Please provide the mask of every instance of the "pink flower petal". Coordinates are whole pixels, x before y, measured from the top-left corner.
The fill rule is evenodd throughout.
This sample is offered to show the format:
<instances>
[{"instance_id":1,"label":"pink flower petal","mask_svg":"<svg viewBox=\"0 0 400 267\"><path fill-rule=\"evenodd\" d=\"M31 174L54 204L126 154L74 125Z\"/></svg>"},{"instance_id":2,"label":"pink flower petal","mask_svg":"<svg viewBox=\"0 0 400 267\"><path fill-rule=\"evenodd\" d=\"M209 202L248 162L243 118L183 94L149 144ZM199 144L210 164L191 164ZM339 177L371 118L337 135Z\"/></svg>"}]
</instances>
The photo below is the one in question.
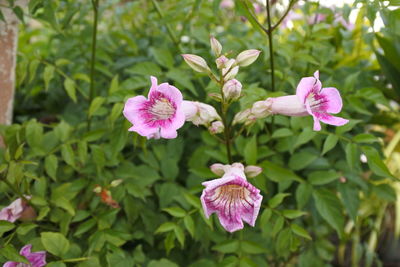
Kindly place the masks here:
<instances>
[{"instance_id":1,"label":"pink flower petal","mask_svg":"<svg viewBox=\"0 0 400 267\"><path fill-rule=\"evenodd\" d=\"M336 88L330 87L326 88L323 88L320 94L326 98L329 101L324 104L325 106L325 110L326 112L335 114L340 112L342 108L342 99L339 92Z\"/></svg>"},{"instance_id":2,"label":"pink flower petal","mask_svg":"<svg viewBox=\"0 0 400 267\"><path fill-rule=\"evenodd\" d=\"M183 98L181 92L175 87L167 83L163 83L158 86L157 91L160 92L166 96L177 106L181 105Z\"/></svg>"},{"instance_id":3,"label":"pink flower petal","mask_svg":"<svg viewBox=\"0 0 400 267\"><path fill-rule=\"evenodd\" d=\"M136 97L129 98L125 104L123 112L124 116L133 124L140 124L142 121L139 110L147 100L144 96L134 96Z\"/></svg>"},{"instance_id":4,"label":"pink flower petal","mask_svg":"<svg viewBox=\"0 0 400 267\"><path fill-rule=\"evenodd\" d=\"M20 252L20 256L21 255L26 257L31 254L31 250L32 246L33 245L29 244L21 248Z\"/></svg>"},{"instance_id":5,"label":"pink flower petal","mask_svg":"<svg viewBox=\"0 0 400 267\"><path fill-rule=\"evenodd\" d=\"M161 137L168 139L173 139L177 137L177 133L176 129L172 128L161 128L160 133Z\"/></svg>"},{"instance_id":6,"label":"pink flower petal","mask_svg":"<svg viewBox=\"0 0 400 267\"><path fill-rule=\"evenodd\" d=\"M339 117L334 116L327 114L324 117L320 118L320 121L324 122L324 123L336 126L341 126L346 124L350 121L349 120Z\"/></svg>"},{"instance_id":7,"label":"pink flower petal","mask_svg":"<svg viewBox=\"0 0 400 267\"><path fill-rule=\"evenodd\" d=\"M313 77L304 77L306 78L302 78L298 85L296 90L296 94L301 103L305 103L306 99L309 94L314 88L314 86L317 80Z\"/></svg>"},{"instance_id":8,"label":"pink flower petal","mask_svg":"<svg viewBox=\"0 0 400 267\"><path fill-rule=\"evenodd\" d=\"M148 97L150 97L150 94L153 92L151 91L157 90L158 86L158 82L156 77L152 76L150 77L151 81L151 87L149 92Z\"/></svg>"}]
</instances>

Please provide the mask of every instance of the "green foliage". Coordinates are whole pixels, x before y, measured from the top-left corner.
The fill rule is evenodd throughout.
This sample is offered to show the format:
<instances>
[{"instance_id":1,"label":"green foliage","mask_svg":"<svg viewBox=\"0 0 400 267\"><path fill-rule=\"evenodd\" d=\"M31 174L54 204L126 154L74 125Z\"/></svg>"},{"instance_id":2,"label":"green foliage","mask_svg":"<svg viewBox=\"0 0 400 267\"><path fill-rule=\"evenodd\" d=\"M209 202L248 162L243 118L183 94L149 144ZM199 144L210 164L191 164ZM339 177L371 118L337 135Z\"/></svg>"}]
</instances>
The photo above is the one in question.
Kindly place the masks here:
<instances>
[{"instance_id":1,"label":"green foliage","mask_svg":"<svg viewBox=\"0 0 400 267\"><path fill-rule=\"evenodd\" d=\"M246 7L251 1L236 1L235 9L219 8L220 1L185 0L145 1L100 1L94 84L97 94L90 102L90 72L93 10L90 1L66 1L30 0L29 14L20 32L14 124L0 129L7 146L0 150L0 171L1 181L1 205L5 206L22 195L31 195L30 204L38 215L30 222L0 222L0 260L27 261L17 253L22 245L32 243L34 251L47 250L49 266L275 266L285 263L301 266L324 266L334 262L344 262L340 255L351 244L356 243L352 257L359 260L367 254L377 261L375 251L369 250L367 237L355 241L359 234L373 232L380 207L396 201L396 193L390 183L395 178L384 162L381 135L370 129L373 124L385 126L400 122L399 118L388 112L390 99L399 100L399 51L395 45L398 37L391 31L398 20L398 12L386 10L365 1L359 14L376 14L380 9L387 27L379 33L370 33L365 25L363 15L359 16L353 31L348 31L335 20L335 12L310 1L295 10L307 17L320 12L328 15L326 20L312 26L305 19L293 20L293 29L278 28L274 31L276 91L271 91L269 62L270 56L265 33L257 26L256 17L265 18L264 13L252 16L255 11ZM216 91L215 86L207 77L190 71L179 54L196 53L211 62L208 40L211 33L224 44L224 50L236 52L252 48L262 49L261 57L255 63L239 73L238 78L243 84L243 98L231 107L232 114L250 107L252 102L275 96L293 94L300 79L319 69L324 86L338 88L343 98L342 116L351 119L349 124L336 128L325 125L320 133L312 131L312 117L291 117L276 116L259 121L233 141L233 159L249 165L260 165L264 173L249 181L262 190L263 201L259 217L254 228L247 225L241 232L230 234L225 232L214 215L205 219L199 199L203 181L216 178L207 167L216 162L226 163L226 147L200 128L184 126L175 140L148 140L127 130L131 126L122 116L124 102L130 97L141 94L146 95L150 86L149 75L157 76L160 82L168 82L181 89L185 99L215 104L208 94ZM109 191L115 203L107 202L102 194L93 191L97 186ZM351 8L346 6L335 11L346 18ZM21 10L13 5L13 11L21 18ZM273 22L278 21L281 14L273 13ZM112 186L112 181L122 179L121 185ZM362 155L366 155L367 163L359 161ZM389 80L394 90L387 87Z\"/></svg>"}]
</instances>

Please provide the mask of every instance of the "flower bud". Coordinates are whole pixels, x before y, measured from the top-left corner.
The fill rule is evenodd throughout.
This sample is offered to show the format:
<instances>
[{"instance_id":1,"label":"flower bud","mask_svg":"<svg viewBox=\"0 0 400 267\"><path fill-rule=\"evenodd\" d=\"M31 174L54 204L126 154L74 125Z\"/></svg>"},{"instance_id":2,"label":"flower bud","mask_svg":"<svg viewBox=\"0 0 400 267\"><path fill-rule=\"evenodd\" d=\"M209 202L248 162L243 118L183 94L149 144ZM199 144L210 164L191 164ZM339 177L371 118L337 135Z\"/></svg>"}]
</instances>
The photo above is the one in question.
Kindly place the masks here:
<instances>
[{"instance_id":1,"label":"flower bud","mask_svg":"<svg viewBox=\"0 0 400 267\"><path fill-rule=\"evenodd\" d=\"M229 60L229 59L222 55L223 56L218 57L216 60L216 64L218 69L220 69L225 68L227 63Z\"/></svg>"},{"instance_id":2,"label":"flower bud","mask_svg":"<svg viewBox=\"0 0 400 267\"><path fill-rule=\"evenodd\" d=\"M225 171L224 170L224 165L220 163L215 163L210 166L210 170L215 174L219 176L222 176L223 175Z\"/></svg>"},{"instance_id":3,"label":"flower bud","mask_svg":"<svg viewBox=\"0 0 400 267\"><path fill-rule=\"evenodd\" d=\"M214 121L209 128L208 127L210 133L212 134L216 134L221 133L224 131L224 126L222 122L220 121Z\"/></svg>"},{"instance_id":4,"label":"flower bud","mask_svg":"<svg viewBox=\"0 0 400 267\"><path fill-rule=\"evenodd\" d=\"M250 49L252 50L246 50L242 52L237 56L236 61L239 66L244 67L249 65L253 63L258 57L261 51L254 49Z\"/></svg>"},{"instance_id":5,"label":"flower bud","mask_svg":"<svg viewBox=\"0 0 400 267\"><path fill-rule=\"evenodd\" d=\"M222 120L213 106L199 102L189 101L183 101L182 107L185 115L185 119L186 121L190 121L194 124L198 126L199 125L205 125L207 126L212 122L216 120Z\"/></svg>"},{"instance_id":6,"label":"flower bud","mask_svg":"<svg viewBox=\"0 0 400 267\"><path fill-rule=\"evenodd\" d=\"M112 187L116 187L122 183L124 181L121 179L116 179L118 180L113 180L110 185Z\"/></svg>"},{"instance_id":7,"label":"flower bud","mask_svg":"<svg viewBox=\"0 0 400 267\"><path fill-rule=\"evenodd\" d=\"M261 167L257 166L249 165L251 166L246 166L244 170L245 173L247 177L251 178L254 177L258 176L263 170Z\"/></svg>"},{"instance_id":8,"label":"flower bud","mask_svg":"<svg viewBox=\"0 0 400 267\"><path fill-rule=\"evenodd\" d=\"M19 219L22 221L33 221L37 216L37 214L35 210L30 206L26 206L22 212Z\"/></svg>"},{"instance_id":9,"label":"flower bud","mask_svg":"<svg viewBox=\"0 0 400 267\"><path fill-rule=\"evenodd\" d=\"M239 98L241 93L242 85L238 80L234 79L230 80L224 84L223 89L224 97L229 100L230 99L231 99L235 100Z\"/></svg>"},{"instance_id":10,"label":"flower bud","mask_svg":"<svg viewBox=\"0 0 400 267\"><path fill-rule=\"evenodd\" d=\"M254 103L251 109L251 113L257 118L263 118L268 116L271 112L271 107L272 103L270 99L269 99L262 101L258 101Z\"/></svg>"},{"instance_id":11,"label":"flower bud","mask_svg":"<svg viewBox=\"0 0 400 267\"><path fill-rule=\"evenodd\" d=\"M222 46L217 39L213 36L211 36L210 39L211 48L215 55L218 57L220 56L222 50Z\"/></svg>"},{"instance_id":12,"label":"flower bud","mask_svg":"<svg viewBox=\"0 0 400 267\"><path fill-rule=\"evenodd\" d=\"M221 94L217 93L209 93L208 96L214 100L220 102L222 101L222 98Z\"/></svg>"},{"instance_id":13,"label":"flower bud","mask_svg":"<svg viewBox=\"0 0 400 267\"><path fill-rule=\"evenodd\" d=\"M239 66L236 66L234 67L225 75L224 80L227 81L235 77L237 74L239 70Z\"/></svg>"},{"instance_id":14,"label":"flower bud","mask_svg":"<svg viewBox=\"0 0 400 267\"><path fill-rule=\"evenodd\" d=\"M98 185L97 184L93 190L94 193L100 194L102 190L102 187Z\"/></svg>"},{"instance_id":15,"label":"flower bud","mask_svg":"<svg viewBox=\"0 0 400 267\"><path fill-rule=\"evenodd\" d=\"M251 109L247 109L245 110L244 110L236 114L233 120L233 125L243 123L247 120L251 113Z\"/></svg>"},{"instance_id":16,"label":"flower bud","mask_svg":"<svg viewBox=\"0 0 400 267\"><path fill-rule=\"evenodd\" d=\"M222 75L225 76L227 75L227 72L232 70L234 65L237 62L233 59L229 59L225 64L224 68L222 70Z\"/></svg>"},{"instance_id":17,"label":"flower bud","mask_svg":"<svg viewBox=\"0 0 400 267\"><path fill-rule=\"evenodd\" d=\"M201 57L196 55L190 54L182 54L182 56L187 64L194 70L198 72L210 72L210 70L205 60Z\"/></svg>"}]
</instances>

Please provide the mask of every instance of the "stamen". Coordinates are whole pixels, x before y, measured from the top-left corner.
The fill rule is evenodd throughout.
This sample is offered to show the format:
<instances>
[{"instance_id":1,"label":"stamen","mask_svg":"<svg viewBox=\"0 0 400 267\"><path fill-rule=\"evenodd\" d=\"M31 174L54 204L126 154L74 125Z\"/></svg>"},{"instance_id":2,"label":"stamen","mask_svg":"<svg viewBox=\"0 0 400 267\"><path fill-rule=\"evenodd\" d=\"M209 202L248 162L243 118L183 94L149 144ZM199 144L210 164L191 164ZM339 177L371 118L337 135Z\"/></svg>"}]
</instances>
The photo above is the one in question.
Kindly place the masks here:
<instances>
[{"instance_id":1,"label":"stamen","mask_svg":"<svg viewBox=\"0 0 400 267\"><path fill-rule=\"evenodd\" d=\"M149 110L150 113L154 116L153 120L165 120L171 118L175 113L175 109L169 100L165 98L159 98L154 101L154 103Z\"/></svg>"}]
</instances>

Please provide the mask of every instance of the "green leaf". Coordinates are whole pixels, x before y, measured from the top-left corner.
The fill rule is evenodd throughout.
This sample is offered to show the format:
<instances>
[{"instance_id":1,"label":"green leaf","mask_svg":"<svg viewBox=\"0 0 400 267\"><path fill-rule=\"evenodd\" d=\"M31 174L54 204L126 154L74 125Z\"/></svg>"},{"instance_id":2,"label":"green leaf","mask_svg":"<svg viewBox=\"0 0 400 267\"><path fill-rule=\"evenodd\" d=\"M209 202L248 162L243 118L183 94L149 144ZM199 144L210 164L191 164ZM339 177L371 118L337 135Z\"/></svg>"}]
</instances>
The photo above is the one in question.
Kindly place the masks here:
<instances>
[{"instance_id":1,"label":"green leaf","mask_svg":"<svg viewBox=\"0 0 400 267\"><path fill-rule=\"evenodd\" d=\"M174 229L175 234L182 248L184 247L185 239L185 235L183 229L181 227L177 225Z\"/></svg>"},{"instance_id":2,"label":"green leaf","mask_svg":"<svg viewBox=\"0 0 400 267\"><path fill-rule=\"evenodd\" d=\"M260 164L264 169L269 171L265 171L265 175L270 179L275 182L289 181L293 180L301 182L303 182L304 181L293 172L290 169L282 167L276 164L269 161L264 161Z\"/></svg>"},{"instance_id":3,"label":"green leaf","mask_svg":"<svg viewBox=\"0 0 400 267\"><path fill-rule=\"evenodd\" d=\"M119 78L118 74L114 76L111 82L109 89L109 95L110 95L119 90Z\"/></svg>"},{"instance_id":4,"label":"green leaf","mask_svg":"<svg viewBox=\"0 0 400 267\"><path fill-rule=\"evenodd\" d=\"M103 97L99 97L94 98L91 104L90 105L88 113L89 118L90 117L92 117L95 113L102 105L105 101L106 99Z\"/></svg>"},{"instance_id":5,"label":"green leaf","mask_svg":"<svg viewBox=\"0 0 400 267\"><path fill-rule=\"evenodd\" d=\"M241 241L240 243L240 247L245 253L252 254L261 254L266 253L267 250L265 248L254 242L248 241Z\"/></svg>"},{"instance_id":6,"label":"green leaf","mask_svg":"<svg viewBox=\"0 0 400 267\"><path fill-rule=\"evenodd\" d=\"M154 57L157 63L164 67L168 68L169 69L173 68L173 61L174 63L173 57L169 49L165 48L156 48L152 47L150 50Z\"/></svg>"},{"instance_id":7,"label":"green leaf","mask_svg":"<svg viewBox=\"0 0 400 267\"><path fill-rule=\"evenodd\" d=\"M286 254L291 245L292 235L292 233L290 229L288 228L286 228L280 232L277 238L276 245L276 251L281 255Z\"/></svg>"},{"instance_id":8,"label":"green leaf","mask_svg":"<svg viewBox=\"0 0 400 267\"><path fill-rule=\"evenodd\" d=\"M283 210L282 212L283 216L290 219L294 219L307 214L306 212L298 210Z\"/></svg>"},{"instance_id":9,"label":"green leaf","mask_svg":"<svg viewBox=\"0 0 400 267\"><path fill-rule=\"evenodd\" d=\"M190 215L186 215L184 218L184 224L186 228L192 237L194 237L195 231L195 225L193 220L191 216Z\"/></svg>"},{"instance_id":10,"label":"green leaf","mask_svg":"<svg viewBox=\"0 0 400 267\"><path fill-rule=\"evenodd\" d=\"M293 233L299 236L307 239L312 240L311 236L308 233L305 229L296 224L291 224L291 226L290 227Z\"/></svg>"},{"instance_id":11,"label":"green leaf","mask_svg":"<svg viewBox=\"0 0 400 267\"><path fill-rule=\"evenodd\" d=\"M228 240L223 242L222 242L212 247L212 251L213 250L224 253L233 253L239 250L239 241L237 240Z\"/></svg>"},{"instance_id":12,"label":"green leaf","mask_svg":"<svg viewBox=\"0 0 400 267\"><path fill-rule=\"evenodd\" d=\"M325 141L323 146L323 150L321 155L323 155L335 147L337 143L339 138L335 135L333 134L329 134Z\"/></svg>"},{"instance_id":13,"label":"green leaf","mask_svg":"<svg viewBox=\"0 0 400 267\"><path fill-rule=\"evenodd\" d=\"M257 139L254 135L246 145L244 151L244 157L247 164L250 165L256 164L257 160Z\"/></svg>"},{"instance_id":14,"label":"green leaf","mask_svg":"<svg viewBox=\"0 0 400 267\"><path fill-rule=\"evenodd\" d=\"M293 133L290 129L286 128L281 128L273 132L272 137L273 138L279 138L291 136L293 135Z\"/></svg>"},{"instance_id":15,"label":"green leaf","mask_svg":"<svg viewBox=\"0 0 400 267\"><path fill-rule=\"evenodd\" d=\"M357 143L373 143L378 141L378 140L374 135L366 133L362 133L360 134L359 134L354 137L353 136L353 141Z\"/></svg>"},{"instance_id":16,"label":"green leaf","mask_svg":"<svg viewBox=\"0 0 400 267\"><path fill-rule=\"evenodd\" d=\"M377 151L374 148L365 146L362 149L366 156L368 161L367 161L369 166L374 173L379 176L386 177L393 177L393 176L390 172L385 164L381 159L381 157Z\"/></svg>"},{"instance_id":17,"label":"green leaf","mask_svg":"<svg viewBox=\"0 0 400 267\"><path fill-rule=\"evenodd\" d=\"M74 153L70 144L63 144L61 148L61 154L64 161L69 165L74 167L75 165L75 158Z\"/></svg>"},{"instance_id":18,"label":"green leaf","mask_svg":"<svg viewBox=\"0 0 400 267\"><path fill-rule=\"evenodd\" d=\"M56 156L52 154L45 158L45 164L44 162L45 168L45 169L48 175L55 181L56 181L57 176L58 160Z\"/></svg>"},{"instance_id":19,"label":"green leaf","mask_svg":"<svg viewBox=\"0 0 400 267\"><path fill-rule=\"evenodd\" d=\"M28 233L33 229L34 229L39 226L38 225L33 223L24 223L19 226L18 227L16 231L18 235L24 236Z\"/></svg>"},{"instance_id":20,"label":"green leaf","mask_svg":"<svg viewBox=\"0 0 400 267\"><path fill-rule=\"evenodd\" d=\"M359 160L359 153L357 147L357 145L353 143L348 143L346 146L345 150L346 158L348 164L350 168L350 169L354 169L356 165L356 164Z\"/></svg>"},{"instance_id":21,"label":"green leaf","mask_svg":"<svg viewBox=\"0 0 400 267\"><path fill-rule=\"evenodd\" d=\"M14 8L12 9L14 13L21 22L24 22L24 16L22 8L19 6L14 6L16 7L12 7Z\"/></svg>"},{"instance_id":22,"label":"green leaf","mask_svg":"<svg viewBox=\"0 0 400 267\"><path fill-rule=\"evenodd\" d=\"M175 217L181 218L186 216L186 211L183 209L179 207L171 207L169 208L164 208L163 211L165 211L171 215Z\"/></svg>"},{"instance_id":23,"label":"green leaf","mask_svg":"<svg viewBox=\"0 0 400 267\"><path fill-rule=\"evenodd\" d=\"M285 193L279 193L277 194L272 198L268 201L268 205L272 208L276 208L278 205L282 203L283 199L290 195L291 194Z\"/></svg>"},{"instance_id":24,"label":"green leaf","mask_svg":"<svg viewBox=\"0 0 400 267\"><path fill-rule=\"evenodd\" d=\"M29 264L29 262L24 256L20 255L16 249L11 245L10 244L0 248L0 254L8 261L12 261L22 263Z\"/></svg>"},{"instance_id":25,"label":"green leaf","mask_svg":"<svg viewBox=\"0 0 400 267\"><path fill-rule=\"evenodd\" d=\"M75 83L72 79L68 78L66 78L64 82L64 87L68 95L73 101L75 104L77 101L76 92Z\"/></svg>"},{"instance_id":26,"label":"green leaf","mask_svg":"<svg viewBox=\"0 0 400 267\"><path fill-rule=\"evenodd\" d=\"M157 230L155 232L156 234L161 233L168 232L174 230L177 225L175 223L171 222L166 222L162 224L157 228Z\"/></svg>"},{"instance_id":27,"label":"green leaf","mask_svg":"<svg viewBox=\"0 0 400 267\"><path fill-rule=\"evenodd\" d=\"M343 233L344 217L342 211L342 207L339 200L335 194L330 191L326 189L319 190L314 190L313 195L314 199L317 210L324 220L336 230L341 237Z\"/></svg>"},{"instance_id":28,"label":"green leaf","mask_svg":"<svg viewBox=\"0 0 400 267\"><path fill-rule=\"evenodd\" d=\"M35 120L30 120L26 126L26 130L25 134L26 136L26 140L29 146L34 147L40 147L42 146L43 134L43 128L41 124L40 124Z\"/></svg>"},{"instance_id":29,"label":"green leaf","mask_svg":"<svg viewBox=\"0 0 400 267\"><path fill-rule=\"evenodd\" d=\"M294 149L308 142L312 139L314 138L317 133L310 128L312 127L307 127L303 129L303 130L298 137L295 144L293 148Z\"/></svg>"},{"instance_id":30,"label":"green leaf","mask_svg":"<svg viewBox=\"0 0 400 267\"><path fill-rule=\"evenodd\" d=\"M299 170L303 169L316 160L318 156L316 154L308 152L309 151L301 151L297 153L295 153L290 157L289 164L289 168L293 170Z\"/></svg>"},{"instance_id":31,"label":"green leaf","mask_svg":"<svg viewBox=\"0 0 400 267\"><path fill-rule=\"evenodd\" d=\"M354 222L356 222L357 212L358 214L359 202L360 202L359 197L359 192L357 188L348 183L342 184L344 183L339 183L338 188L339 191L342 199L342 202L348 213Z\"/></svg>"},{"instance_id":32,"label":"green leaf","mask_svg":"<svg viewBox=\"0 0 400 267\"><path fill-rule=\"evenodd\" d=\"M328 170L330 171L317 171L311 172L308 176L308 181L313 185L323 185L331 182L338 179L340 176L340 174L332 170Z\"/></svg>"},{"instance_id":33,"label":"green leaf","mask_svg":"<svg viewBox=\"0 0 400 267\"><path fill-rule=\"evenodd\" d=\"M41 235L41 240L43 245L46 250L56 256L62 257L68 252L70 245L69 241L62 234L54 232L42 232Z\"/></svg>"},{"instance_id":34,"label":"green leaf","mask_svg":"<svg viewBox=\"0 0 400 267\"><path fill-rule=\"evenodd\" d=\"M311 184L307 183L302 183L297 187L296 191L296 195L295 195L297 203L297 207L300 208L304 207L308 202L312 192L312 188Z\"/></svg>"},{"instance_id":35,"label":"green leaf","mask_svg":"<svg viewBox=\"0 0 400 267\"><path fill-rule=\"evenodd\" d=\"M273 237L276 236L277 233L283 228L284 224L284 217L279 215L276 220L271 232L271 234Z\"/></svg>"},{"instance_id":36,"label":"green leaf","mask_svg":"<svg viewBox=\"0 0 400 267\"><path fill-rule=\"evenodd\" d=\"M0 220L0 236L1 236L6 232L11 230L14 229L15 225L12 223L5 220Z\"/></svg>"}]
</instances>

